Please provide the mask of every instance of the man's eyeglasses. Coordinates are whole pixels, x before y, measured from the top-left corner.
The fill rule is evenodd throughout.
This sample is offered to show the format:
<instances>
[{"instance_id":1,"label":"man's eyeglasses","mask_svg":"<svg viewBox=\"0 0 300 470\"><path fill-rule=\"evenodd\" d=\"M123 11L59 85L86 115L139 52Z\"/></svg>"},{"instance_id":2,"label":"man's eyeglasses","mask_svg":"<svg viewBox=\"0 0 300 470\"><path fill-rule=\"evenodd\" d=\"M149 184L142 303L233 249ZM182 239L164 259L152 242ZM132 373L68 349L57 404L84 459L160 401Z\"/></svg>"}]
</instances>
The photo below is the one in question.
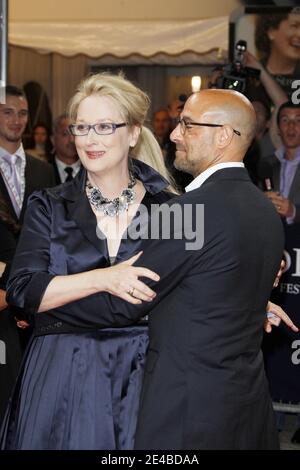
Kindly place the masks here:
<instances>
[{"instance_id":1,"label":"man's eyeglasses","mask_svg":"<svg viewBox=\"0 0 300 470\"><path fill-rule=\"evenodd\" d=\"M186 131L186 129L189 129L193 127L194 126L216 127L222 127L225 125L219 124L205 123L201 123L197 122L189 121L183 118L179 118L177 122L177 126L179 123L181 132L184 135ZM238 131L234 129L233 130L233 131L236 135L241 136L241 133Z\"/></svg>"},{"instance_id":2,"label":"man's eyeglasses","mask_svg":"<svg viewBox=\"0 0 300 470\"><path fill-rule=\"evenodd\" d=\"M69 126L70 131L72 135L77 136L85 136L89 134L90 129L93 129L96 134L99 135L108 135L113 134L116 130L118 128L123 127L127 125L126 123L105 123L101 122L103 123L98 123L93 125L85 124L73 124Z\"/></svg>"}]
</instances>

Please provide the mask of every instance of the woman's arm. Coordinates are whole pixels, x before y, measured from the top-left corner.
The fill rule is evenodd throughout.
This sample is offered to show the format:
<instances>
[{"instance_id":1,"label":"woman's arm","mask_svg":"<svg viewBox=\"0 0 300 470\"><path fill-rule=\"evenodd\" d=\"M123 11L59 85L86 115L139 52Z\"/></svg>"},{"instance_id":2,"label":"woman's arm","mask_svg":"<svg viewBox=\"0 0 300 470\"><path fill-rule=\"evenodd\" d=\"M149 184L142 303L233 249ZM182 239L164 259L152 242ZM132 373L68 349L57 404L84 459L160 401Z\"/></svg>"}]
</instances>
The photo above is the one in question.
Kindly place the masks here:
<instances>
[{"instance_id":1,"label":"woman's arm","mask_svg":"<svg viewBox=\"0 0 300 470\"><path fill-rule=\"evenodd\" d=\"M44 312L104 291L108 292L132 303L138 303L142 300L151 301L155 295L154 291L141 282L137 277L145 277L156 281L157 277L155 273L146 268L139 268L131 266L139 256L139 254L126 262L109 268L97 269L76 274L62 276L49 273L50 257L50 242L52 234L52 207L46 192L40 192L34 194L29 201L24 224L7 285L7 295L8 303L15 307L23 309L30 313ZM134 290L134 296L128 294Z\"/></svg>"},{"instance_id":2,"label":"woman's arm","mask_svg":"<svg viewBox=\"0 0 300 470\"><path fill-rule=\"evenodd\" d=\"M276 149L280 147L282 144L281 140L278 134L277 117L278 108L284 103L288 101L288 97L282 88L272 76L268 72L262 64L258 61L254 55L253 56L248 50L245 54L245 65L256 68L260 70L260 79L262 84L274 105L274 109L271 117L269 129L270 137L273 144Z\"/></svg>"},{"instance_id":3,"label":"woman's arm","mask_svg":"<svg viewBox=\"0 0 300 470\"><path fill-rule=\"evenodd\" d=\"M260 80L266 91L273 103L275 107L279 107L282 104L288 101L288 97L282 88L277 82L269 73L265 68L262 63L258 61L254 55L247 51L245 54L245 65L260 70Z\"/></svg>"},{"instance_id":4,"label":"woman's arm","mask_svg":"<svg viewBox=\"0 0 300 470\"><path fill-rule=\"evenodd\" d=\"M123 263L107 268L98 269L78 274L54 277L49 284L44 294L38 311L39 313L53 309L94 294L102 292L106 292L126 300L131 303L136 304L146 301L151 302L156 295L154 291L138 279L138 277L146 277L155 281L159 281L159 276L147 268L130 266L139 258L141 252Z\"/></svg>"}]
</instances>

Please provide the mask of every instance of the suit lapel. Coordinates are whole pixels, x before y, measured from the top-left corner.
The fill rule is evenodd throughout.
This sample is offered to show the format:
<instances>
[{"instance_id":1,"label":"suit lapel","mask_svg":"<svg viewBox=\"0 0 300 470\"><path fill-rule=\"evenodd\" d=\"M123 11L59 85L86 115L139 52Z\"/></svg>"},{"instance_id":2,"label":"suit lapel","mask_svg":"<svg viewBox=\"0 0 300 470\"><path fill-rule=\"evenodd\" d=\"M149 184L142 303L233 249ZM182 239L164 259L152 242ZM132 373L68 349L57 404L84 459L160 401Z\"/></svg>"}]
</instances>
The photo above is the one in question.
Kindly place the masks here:
<instances>
[{"instance_id":1,"label":"suit lapel","mask_svg":"<svg viewBox=\"0 0 300 470\"><path fill-rule=\"evenodd\" d=\"M25 212L27 205L27 201L30 195L36 188L36 180L38 177L38 175L34 175L33 172L31 163L30 159L26 156L25 177L25 189L23 202L20 215L20 221L23 222Z\"/></svg>"}]
</instances>

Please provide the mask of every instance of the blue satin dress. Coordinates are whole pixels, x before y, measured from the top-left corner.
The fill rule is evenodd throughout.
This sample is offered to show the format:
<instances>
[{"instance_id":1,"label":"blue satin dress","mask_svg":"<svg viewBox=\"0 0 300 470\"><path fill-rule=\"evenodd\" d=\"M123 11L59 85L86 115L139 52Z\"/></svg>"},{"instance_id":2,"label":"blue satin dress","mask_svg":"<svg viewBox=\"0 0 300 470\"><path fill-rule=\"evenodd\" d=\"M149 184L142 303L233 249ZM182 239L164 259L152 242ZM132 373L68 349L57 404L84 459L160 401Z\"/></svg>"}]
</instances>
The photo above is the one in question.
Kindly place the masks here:
<instances>
[{"instance_id":1,"label":"blue satin dress","mask_svg":"<svg viewBox=\"0 0 300 470\"><path fill-rule=\"evenodd\" d=\"M51 326L36 329L27 350L1 433L1 449L70 450L133 449L134 439L148 339L147 325L143 322L133 326L118 328L77 330L71 327L58 332ZM71 274L110 265L106 240L96 237L96 220L91 210L84 191L86 176L84 169L74 181L32 196L32 200L38 198L49 209L46 215L47 222L42 226L41 218L27 228L25 219L24 234L18 247L17 256L24 258L22 269L25 277L36 276L36 292L43 293L46 286L55 275ZM134 161L133 167L136 177L142 181L147 192L142 202L148 209L154 204L161 204L171 196L165 190L167 184L156 172L143 163ZM123 238L115 262L127 259L139 249L139 241ZM48 262L48 278L43 286L36 272L36 265L42 265L43 256ZM70 305L68 318L72 319L72 302ZM35 316L36 322L44 317L42 313Z\"/></svg>"}]
</instances>

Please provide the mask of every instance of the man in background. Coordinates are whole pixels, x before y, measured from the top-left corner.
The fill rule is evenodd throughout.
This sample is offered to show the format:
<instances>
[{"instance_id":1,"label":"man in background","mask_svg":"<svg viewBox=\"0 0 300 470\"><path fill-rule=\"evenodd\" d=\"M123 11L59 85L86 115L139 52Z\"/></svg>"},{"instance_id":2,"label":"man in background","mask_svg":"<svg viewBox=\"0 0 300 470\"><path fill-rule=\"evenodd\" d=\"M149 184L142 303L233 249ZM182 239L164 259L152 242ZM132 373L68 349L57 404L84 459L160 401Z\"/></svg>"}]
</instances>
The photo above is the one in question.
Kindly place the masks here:
<instances>
[{"instance_id":1,"label":"man in background","mask_svg":"<svg viewBox=\"0 0 300 470\"><path fill-rule=\"evenodd\" d=\"M54 120L53 133L54 155L53 162L54 172L55 170L56 183L59 184L70 181L75 177L81 168L81 164L77 154L73 136L69 130L70 120L66 114L62 114Z\"/></svg>"},{"instance_id":2,"label":"man in background","mask_svg":"<svg viewBox=\"0 0 300 470\"><path fill-rule=\"evenodd\" d=\"M0 280L1 300L0 311L0 339L5 344L6 356L4 362L0 364L0 422L16 377L28 334L18 329L14 318L14 314L5 303L4 296L10 265L13 257L20 232L28 199L31 193L37 190L55 185L55 181L53 169L50 165L35 158L25 153L22 143L22 137L28 121L28 103L24 91L14 86L8 85L5 90L6 98L5 103L0 104L0 261L3 271Z\"/></svg>"}]
</instances>

